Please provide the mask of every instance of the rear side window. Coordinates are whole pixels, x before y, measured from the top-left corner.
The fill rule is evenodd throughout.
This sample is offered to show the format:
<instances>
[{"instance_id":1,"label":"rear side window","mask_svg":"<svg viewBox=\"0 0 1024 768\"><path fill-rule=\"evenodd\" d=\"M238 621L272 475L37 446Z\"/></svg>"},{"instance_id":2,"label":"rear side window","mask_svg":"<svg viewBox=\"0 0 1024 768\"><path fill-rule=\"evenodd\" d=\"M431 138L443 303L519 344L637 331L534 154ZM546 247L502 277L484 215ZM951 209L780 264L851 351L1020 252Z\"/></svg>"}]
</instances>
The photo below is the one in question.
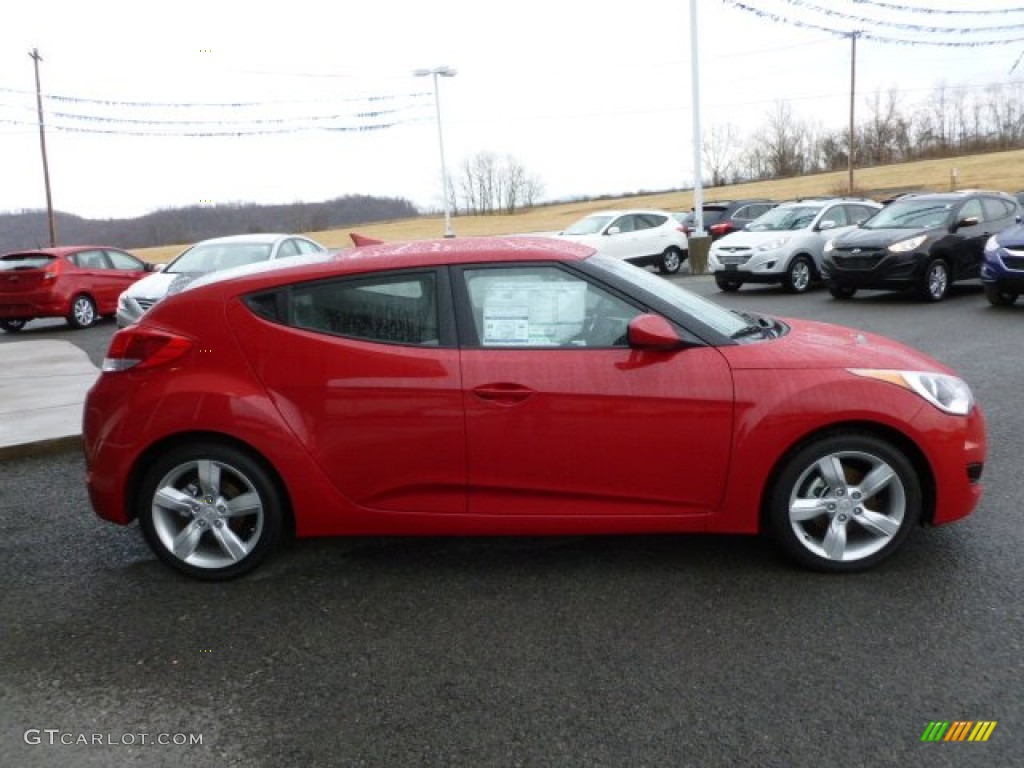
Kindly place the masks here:
<instances>
[{"instance_id":1,"label":"rear side window","mask_svg":"<svg viewBox=\"0 0 1024 768\"><path fill-rule=\"evenodd\" d=\"M437 279L434 272L421 273L406 273L308 283L277 291L253 295L246 298L246 304L254 313L268 320L311 331L369 341L394 344L435 346L440 344L437 293Z\"/></svg>"},{"instance_id":2,"label":"rear side window","mask_svg":"<svg viewBox=\"0 0 1024 768\"><path fill-rule=\"evenodd\" d=\"M984 209L986 221L992 221L1000 219L1012 217L1016 214L1016 210L1012 203L1008 201L996 198L983 198L982 201Z\"/></svg>"}]
</instances>

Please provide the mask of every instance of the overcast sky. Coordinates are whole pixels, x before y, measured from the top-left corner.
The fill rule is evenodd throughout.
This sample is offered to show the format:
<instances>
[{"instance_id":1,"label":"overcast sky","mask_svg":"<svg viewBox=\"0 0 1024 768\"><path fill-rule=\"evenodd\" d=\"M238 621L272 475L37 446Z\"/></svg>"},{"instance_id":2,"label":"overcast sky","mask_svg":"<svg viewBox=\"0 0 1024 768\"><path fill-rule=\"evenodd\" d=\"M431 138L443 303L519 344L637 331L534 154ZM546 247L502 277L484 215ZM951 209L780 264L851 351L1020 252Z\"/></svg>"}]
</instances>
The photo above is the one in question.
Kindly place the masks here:
<instances>
[{"instance_id":1,"label":"overcast sky","mask_svg":"<svg viewBox=\"0 0 1024 768\"><path fill-rule=\"evenodd\" d=\"M7 7L0 31L0 211L46 208L30 49L39 48L43 91L45 102L51 188L56 209L94 218L135 216L160 208L231 202L284 203L362 193L406 198L424 208L440 208L440 165L431 78L412 78L412 69L449 65L459 74L439 81L448 170L455 176L463 159L482 151L513 155L544 183L546 199L676 188L693 183L689 0L519 0L510 4L477 0L364 0L341 2L300 0L271 4L210 0L158 4L109 0L36 0ZM978 0L969 16L960 0L907 0L912 7L948 13L906 13L872 0L697 0L703 128L730 123L743 136L763 126L774 103L787 99L800 117L825 127L845 127L849 108L850 41L816 29L773 21L766 13L829 29L860 28L904 40L928 39L917 27L999 28L944 40L1021 39L1009 45L968 47L888 44L863 38L857 42L858 110L864 110L869 93L898 88L908 112L940 84L978 87L1024 78L1024 64L1012 70L1024 49L1023 0ZM169 134L255 132L263 135L209 137ZM871 16L871 25L844 16Z\"/></svg>"}]
</instances>

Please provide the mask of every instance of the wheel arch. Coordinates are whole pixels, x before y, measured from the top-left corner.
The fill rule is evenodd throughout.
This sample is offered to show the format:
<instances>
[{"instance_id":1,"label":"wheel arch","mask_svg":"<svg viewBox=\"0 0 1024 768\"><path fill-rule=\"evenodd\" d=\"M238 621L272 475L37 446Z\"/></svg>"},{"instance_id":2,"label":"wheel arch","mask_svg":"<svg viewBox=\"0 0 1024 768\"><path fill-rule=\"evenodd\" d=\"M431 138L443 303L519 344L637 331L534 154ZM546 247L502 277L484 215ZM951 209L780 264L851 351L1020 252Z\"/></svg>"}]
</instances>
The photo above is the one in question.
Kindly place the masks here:
<instances>
[{"instance_id":1,"label":"wheel arch","mask_svg":"<svg viewBox=\"0 0 1024 768\"><path fill-rule=\"evenodd\" d=\"M920 521L922 525L931 523L935 510L936 488L933 470L925 455L913 440L903 433L886 425L868 421L851 421L830 425L811 432L794 441L778 458L767 475L761 491L758 524L759 533L764 533L767 529L771 493L786 463L798 452L811 443L826 438L847 434L867 435L891 443L904 454L917 472L921 485L922 505Z\"/></svg>"},{"instance_id":2,"label":"wheel arch","mask_svg":"<svg viewBox=\"0 0 1024 768\"><path fill-rule=\"evenodd\" d=\"M188 444L201 442L216 443L244 452L264 469L274 484L281 498L285 520L285 532L288 537L294 537L295 523L291 497L281 475L274 466L263 454L248 443L226 434L218 432L196 430L169 435L147 447L137 458L128 477L125 501L127 507L126 523L138 518L135 511L143 479L149 466L162 454Z\"/></svg>"}]
</instances>

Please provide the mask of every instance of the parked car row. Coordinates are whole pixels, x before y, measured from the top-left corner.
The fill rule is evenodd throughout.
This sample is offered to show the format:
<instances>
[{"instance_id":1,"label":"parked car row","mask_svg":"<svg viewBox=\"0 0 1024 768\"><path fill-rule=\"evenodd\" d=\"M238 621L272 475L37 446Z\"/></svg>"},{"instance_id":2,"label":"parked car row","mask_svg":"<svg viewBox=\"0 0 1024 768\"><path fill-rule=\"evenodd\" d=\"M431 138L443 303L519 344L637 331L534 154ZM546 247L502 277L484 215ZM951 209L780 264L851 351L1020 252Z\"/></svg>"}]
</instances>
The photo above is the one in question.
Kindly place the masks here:
<instances>
[{"instance_id":1,"label":"parked car row","mask_svg":"<svg viewBox=\"0 0 1024 768\"><path fill-rule=\"evenodd\" d=\"M806 292L814 282L824 282L833 297L848 300L860 289L912 291L926 301L944 300L953 282L981 278L988 300L995 305L1011 305L1024 290L1024 210L1016 198L998 191L965 190L945 193L911 193L898 196L884 205L865 199L834 198L792 201L780 204L739 231L728 234L712 243L708 265L721 291L736 291L745 283L777 282L790 292Z\"/></svg>"},{"instance_id":2,"label":"parked car row","mask_svg":"<svg viewBox=\"0 0 1024 768\"><path fill-rule=\"evenodd\" d=\"M116 317L117 325L123 327L136 321L160 299L177 292L200 275L241 265L287 257L327 252L322 245L306 237L283 234L250 234L206 240L189 247L165 267L148 263L123 250L101 246L80 246L24 250L0 256L0 328L11 333L21 331L30 320L62 316L73 329L90 327L101 317Z\"/></svg>"}]
</instances>

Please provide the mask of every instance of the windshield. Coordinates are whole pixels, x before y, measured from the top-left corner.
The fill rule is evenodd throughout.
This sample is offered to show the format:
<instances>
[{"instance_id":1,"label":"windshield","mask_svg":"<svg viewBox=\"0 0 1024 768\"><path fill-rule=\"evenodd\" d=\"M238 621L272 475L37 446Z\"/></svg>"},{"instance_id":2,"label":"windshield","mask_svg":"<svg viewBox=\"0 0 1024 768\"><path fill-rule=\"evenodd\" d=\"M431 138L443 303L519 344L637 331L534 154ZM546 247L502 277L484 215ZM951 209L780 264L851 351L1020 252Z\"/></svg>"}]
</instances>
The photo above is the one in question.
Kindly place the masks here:
<instances>
[{"instance_id":1,"label":"windshield","mask_svg":"<svg viewBox=\"0 0 1024 768\"><path fill-rule=\"evenodd\" d=\"M199 244L184 252L168 266L165 272L174 273L206 273L268 260L272 249L272 244L235 242L233 243L221 243Z\"/></svg>"},{"instance_id":2,"label":"windshield","mask_svg":"<svg viewBox=\"0 0 1024 768\"><path fill-rule=\"evenodd\" d=\"M952 210L954 205L950 202L906 199L894 201L866 221L861 226L867 229L888 229L892 228L909 229L934 228L946 226L952 223Z\"/></svg>"},{"instance_id":3,"label":"windshield","mask_svg":"<svg viewBox=\"0 0 1024 768\"><path fill-rule=\"evenodd\" d=\"M821 208L820 206L799 205L775 207L746 226L748 231L786 231L802 229L810 225Z\"/></svg>"},{"instance_id":4,"label":"windshield","mask_svg":"<svg viewBox=\"0 0 1024 768\"><path fill-rule=\"evenodd\" d=\"M587 260L607 272L619 276L643 288L663 301L671 304L722 334L732 337L751 325L749 320L642 268L614 258L595 254Z\"/></svg>"},{"instance_id":5,"label":"windshield","mask_svg":"<svg viewBox=\"0 0 1024 768\"><path fill-rule=\"evenodd\" d=\"M563 234L570 235L584 235L597 234L612 220L613 216L605 216L597 215L583 218L575 223L563 232Z\"/></svg>"}]
</instances>

